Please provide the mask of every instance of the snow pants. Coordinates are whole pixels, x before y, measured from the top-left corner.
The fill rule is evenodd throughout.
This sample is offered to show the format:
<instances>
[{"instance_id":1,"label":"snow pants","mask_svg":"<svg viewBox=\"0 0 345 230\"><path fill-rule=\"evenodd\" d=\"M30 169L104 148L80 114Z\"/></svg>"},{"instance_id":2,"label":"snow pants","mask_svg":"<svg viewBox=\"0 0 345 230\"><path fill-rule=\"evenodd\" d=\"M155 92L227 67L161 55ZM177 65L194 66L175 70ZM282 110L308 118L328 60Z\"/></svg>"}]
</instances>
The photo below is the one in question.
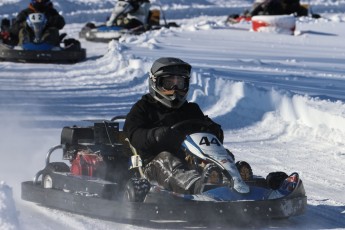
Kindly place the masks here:
<instances>
[{"instance_id":1,"label":"snow pants","mask_svg":"<svg viewBox=\"0 0 345 230\"><path fill-rule=\"evenodd\" d=\"M54 27L52 27L45 29L43 32L41 40L55 46L59 46L60 44L59 31L58 29ZM26 43L34 41L34 34L31 29L26 26L20 30L18 36L19 40L18 45L20 46Z\"/></svg>"},{"instance_id":2,"label":"snow pants","mask_svg":"<svg viewBox=\"0 0 345 230\"><path fill-rule=\"evenodd\" d=\"M144 173L149 181L155 181L166 189L171 190L178 193L189 194L193 194L195 182L199 180L201 176L199 174L196 170L188 170L186 164L179 158L173 155L172 153L164 151L159 154L151 161L144 167Z\"/></svg>"}]
</instances>

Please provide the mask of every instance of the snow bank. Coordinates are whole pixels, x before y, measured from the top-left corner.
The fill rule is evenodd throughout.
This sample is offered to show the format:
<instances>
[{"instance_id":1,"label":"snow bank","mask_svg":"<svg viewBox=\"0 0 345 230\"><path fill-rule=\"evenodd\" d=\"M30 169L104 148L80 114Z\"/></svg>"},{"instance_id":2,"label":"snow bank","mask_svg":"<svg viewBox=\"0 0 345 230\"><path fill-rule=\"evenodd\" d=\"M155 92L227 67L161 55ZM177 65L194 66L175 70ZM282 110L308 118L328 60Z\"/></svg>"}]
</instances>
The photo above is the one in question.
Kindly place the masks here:
<instances>
[{"instance_id":1,"label":"snow bank","mask_svg":"<svg viewBox=\"0 0 345 230\"><path fill-rule=\"evenodd\" d=\"M12 188L9 187L5 182L1 181L0 182L0 229L3 230L8 230L19 229L18 217L16 216L18 215L12 195Z\"/></svg>"},{"instance_id":2,"label":"snow bank","mask_svg":"<svg viewBox=\"0 0 345 230\"><path fill-rule=\"evenodd\" d=\"M225 128L238 129L254 125L257 123L263 123L270 127L271 123L264 121L270 117L272 113L279 122L284 121L284 125L287 129L284 135L293 136L301 136L325 140L331 143L342 145L345 138L345 104L340 101L323 100L280 90L273 89L269 90L254 86L250 84L243 82L232 81L221 78L214 80L201 74L194 74L191 83L191 101L195 101L200 104L203 108L206 114L215 119Z\"/></svg>"}]
</instances>

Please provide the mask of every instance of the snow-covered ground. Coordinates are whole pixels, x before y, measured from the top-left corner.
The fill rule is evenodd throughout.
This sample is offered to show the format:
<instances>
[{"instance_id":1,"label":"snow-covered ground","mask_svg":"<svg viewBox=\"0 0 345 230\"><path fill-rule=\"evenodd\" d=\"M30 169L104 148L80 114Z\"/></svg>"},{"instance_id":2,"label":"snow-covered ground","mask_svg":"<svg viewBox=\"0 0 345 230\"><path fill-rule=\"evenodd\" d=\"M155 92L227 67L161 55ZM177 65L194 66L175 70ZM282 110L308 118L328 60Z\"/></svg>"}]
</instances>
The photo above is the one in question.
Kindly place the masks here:
<instances>
[{"instance_id":1,"label":"snow-covered ground","mask_svg":"<svg viewBox=\"0 0 345 230\"><path fill-rule=\"evenodd\" d=\"M251 6L251 1L227 0L160 0L167 19L181 24L181 28L165 29L149 32L139 36L131 36L105 44L93 43L81 40L83 48L87 48L88 60L74 65L0 63L0 229L128 229L204 227L200 226L186 226L180 223L166 225L143 226L105 221L45 208L20 200L20 182L31 179L44 165L45 155L49 148L59 143L61 127L77 124L86 119L109 119L114 116L126 114L134 103L147 91L147 73L154 59L164 56L178 57L192 64L193 70L189 100L199 103L205 113L221 124L225 132L225 144L235 155L237 160L247 160L252 166L255 174L264 176L273 171L299 172L304 183L308 198L308 207L304 215L284 220L276 221L254 227L263 229L274 228L297 229L345 229L345 64L345 0L325 0L311 1L313 11L322 15L321 19L300 18L297 22L296 36L251 32L248 22L230 26L224 22L228 14L241 12ZM110 13L113 1L83 0L60 0L53 2L68 22L64 30L71 37L77 38L79 30L88 21L103 22ZM0 0L0 18L13 16L29 2L25 0ZM214 224L214 228L228 229L232 227ZM62 156L55 156L58 161Z\"/></svg>"}]
</instances>

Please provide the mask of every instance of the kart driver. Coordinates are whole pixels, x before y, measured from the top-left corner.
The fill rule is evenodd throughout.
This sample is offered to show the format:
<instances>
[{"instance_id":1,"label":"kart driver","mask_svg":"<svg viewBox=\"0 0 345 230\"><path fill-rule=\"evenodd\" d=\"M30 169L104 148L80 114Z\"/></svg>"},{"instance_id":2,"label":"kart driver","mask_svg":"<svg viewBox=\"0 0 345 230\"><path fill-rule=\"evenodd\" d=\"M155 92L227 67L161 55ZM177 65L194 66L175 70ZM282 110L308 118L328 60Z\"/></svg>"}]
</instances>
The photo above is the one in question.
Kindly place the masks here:
<instances>
[{"instance_id":1,"label":"kart driver","mask_svg":"<svg viewBox=\"0 0 345 230\"><path fill-rule=\"evenodd\" d=\"M107 26L117 26L122 27L127 29L131 29L139 27L147 26L149 16L150 2L149 0L118 0L114 8L110 17L106 23Z\"/></svg>"},{"instance_id":2,"label":"kart driver","mask_svg":"<svg viewBox=\"0 0 345 230\"><path fill-rule=\"evenodd\" d=\"M304 6L300 4L300 0L254 0L253 6L250 10L246 10L242 15L235 14L229 15L227 21L232 22L239 22L235 19L245 18L249 18L253 16L260 15L290 15L292 14L299 17L302 16L308 16L308 9ZM318 14L312 14L310 15L314 18L319 18L322 17Z\"/></svg>"},{"instance_id":3,"label":"kart driver","mask_svg":"<svg viewBox=\"0 0 345 230\"><path fill-rule=\"evenodd\" d=\"M63 17L53 8L53 3L49 0L31 0L28 8L21 11L16 18L15 22L10 33L18 37L19 40L18 45L22 45L24 43L33 41L34 35L33 31L29 27L26 22L28 16L33 13L44 13L47 20L46 26L42 35L42 39L41 40L55 46L59 46L60 40L59 35L59 31L65 26L65 21Z\"/></svg>"},{"instance_id":4,"label":"kart driver","mask_svg":"<svg viewBox=\"0 0 345 230\"><path fill-rule=\"evenodd\" d=\"M297 16L308 16L308 10L304 7L300 5L300 1L298 0L256 0L254 3L252 8L249 14L250 16L261 15L281 15L288 14L286 15L294 14Z\"/></svg>"},{"instance_id":5,"label":"kart driver","mask_svg":"<svg viewBox=\"0 0 345 230\"><path fill-rule=\"evenodd\" d=\"M167 57L162 57L155 61L152 66L149 75L149 93L145 95L137 102L133 106L127 116L124 126L124 130L131 143L137 150L143 161L143 170L145 175L149 181L155 181L166 189L179 193L192 194L200 193L203 183L211 183L215 184L222 183L222 174L219 168L213 164L207 164L201 174L195 170L187 170L185 157L179 150L184 137L178 130L169 128L173 125L184 120L195 119L211 121L213 124L210 131L215 134L222 143L223 141L223 132L220 125L214 123L211 119L204 115L199 106L195 103L186 101L189 85L191 70L191 65L177 58Z\"/></svg>"}]
</instances>

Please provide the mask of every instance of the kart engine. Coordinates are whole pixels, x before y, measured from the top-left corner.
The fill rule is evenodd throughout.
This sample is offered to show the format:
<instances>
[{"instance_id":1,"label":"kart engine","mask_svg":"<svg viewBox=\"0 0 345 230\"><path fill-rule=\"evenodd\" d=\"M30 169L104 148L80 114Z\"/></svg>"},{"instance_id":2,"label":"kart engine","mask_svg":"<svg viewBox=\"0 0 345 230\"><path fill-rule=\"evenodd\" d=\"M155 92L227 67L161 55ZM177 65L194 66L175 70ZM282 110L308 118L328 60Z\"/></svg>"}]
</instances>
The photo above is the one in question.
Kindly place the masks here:
<instances>
[{"instance_id":1,"label":"kart engine","mask_svg":"<svg viewBox=\"0 0 345 230\"><path fill-rule=\"evenodd\" d=\"M95 177L103 178L105 176L106 168L106 164L103 160L103 156L90 152L86 150L82 150L78 152L77 152L76 156L71 162L71 173L75 175L81 175Z\"/></svg>"},{"instance_id":2,"label":"kart engine","mask_svg":"<svg viewBox=\"0 0 345 230\"><path fill-rule=\"evenodd\" d=\"M64 127L61 134L61 142L64 146L63 151L63 159L71 161L71 168L70 166L71 173L75 175L90 176L113 181L117 178L121 177L121 170L126 172L128 163L126 156L127 149L121 140L124 139L120 134L119 127L119 123L107 121L96 121L93 126L85 127L71 126L73 127Z\"/></svg>"}]
</instances>

